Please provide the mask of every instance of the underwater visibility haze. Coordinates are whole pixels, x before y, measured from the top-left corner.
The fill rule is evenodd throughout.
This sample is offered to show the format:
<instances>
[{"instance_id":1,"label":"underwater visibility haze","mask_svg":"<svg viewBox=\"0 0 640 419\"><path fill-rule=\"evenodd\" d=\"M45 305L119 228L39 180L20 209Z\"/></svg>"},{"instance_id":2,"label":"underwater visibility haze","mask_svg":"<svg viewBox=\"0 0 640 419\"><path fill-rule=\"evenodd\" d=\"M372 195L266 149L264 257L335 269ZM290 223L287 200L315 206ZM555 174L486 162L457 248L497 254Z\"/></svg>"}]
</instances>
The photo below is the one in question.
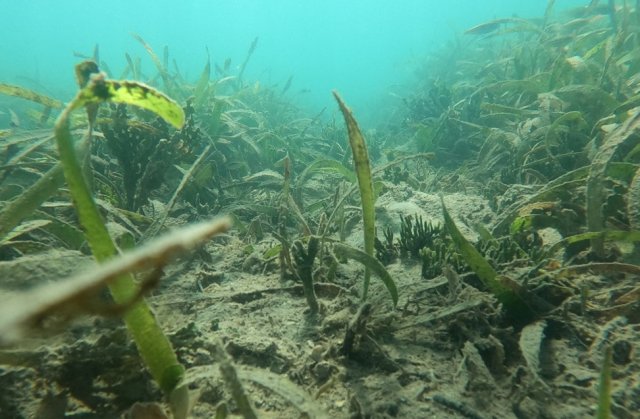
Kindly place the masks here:
<instances>
[{"instance_id":1,"label":"underwater visibility haze","mask_svg":"<svg viewBox=\"0 0 640 419\"><path fill-rule=\"evenodd\" d=\"M253 40L258 37L258 44L246 72L249 79L258 81L266 86L284 86L289 77L293 77L289 94L293 100L317 111L332 104L331 89L338 89L351 97L352 104L366 118L387 100L387 92L407 79L424 56L440 49L466 29L477 23L504 16L539 17L544 13L546 1L461 0L441 1L404 0L399 2L382 0L330 1L302 1L288 0L190 1L180 5L171 2L117 1L99 4L77 0L60 1L35 0L26 2L4 1L3 14L11 17L0 30L3 42L0 48L4 63L0 67L0 79L19 84L40 84L68 101L74 93L75 83L71 70L78 59L74 52L90 55L96 43L100 48L100 57L114 73L112 77L119 76L127 65L124 52L141 57L143 71L153 71L153 64L140 44L132 38L131 33L139 34L160 53L165 45L187 79L195 83L207 58L207 47L213 61L221 65L229 58L235 71L240 67ZM558 9L582 5L585 1L557 0Z\"/></svg>"},{"instance_id":2,"label":"underwater visibility haze","mask_svg":"<svg viewBox=\"0 0 640 419\"><path fill-rule=\"evenodd\" d=\"M0 90L0 418L303 418L505 418L636 417L640 409L640 246L640 0L265 1L105 2L2 1Z\"/></svg>"}]
</instances>

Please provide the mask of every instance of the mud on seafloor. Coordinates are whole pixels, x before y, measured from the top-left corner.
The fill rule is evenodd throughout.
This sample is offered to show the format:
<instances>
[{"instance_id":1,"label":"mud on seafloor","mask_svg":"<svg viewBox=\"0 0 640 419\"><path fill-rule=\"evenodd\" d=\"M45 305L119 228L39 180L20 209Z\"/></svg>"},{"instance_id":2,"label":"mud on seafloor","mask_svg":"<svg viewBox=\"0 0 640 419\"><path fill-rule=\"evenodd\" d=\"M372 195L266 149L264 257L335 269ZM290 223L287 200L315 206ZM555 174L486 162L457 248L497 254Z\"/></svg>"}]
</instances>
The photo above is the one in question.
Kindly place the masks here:
<instances>
[{"instance_id":1,"label":"mud on seafloor","mask_svg":"<svg viewBox=\"0 0 640 419\"><path fill-rule=\"evenodd\" d=\"M234 408L213 357L213 341L220 339L236 365L249 367L283 376L312 397L328 417L477 418L577 418L594 416L603 337L596 330L608 329L607 340L613 344L614 417L631 418L640 408L640 364L637 359L638 325L616 316L609 325L596 324L589 314L579 314L570 306L529 327L524 335L515 331L490 295L464 283L453 292L441 276L428 281L420 278L420 265L397 261L387 267L399 287L400 302L394 311L385 288L373 277L371 295L372 312L366 323L367 334L356 341L348 358L340 353L347 326L360 307L358 296L363 274L361 266L353 261L339 266L334 284L319 284L317 288L323 312L315 321L309 319L301 286L292 282L281 283L277 265L247 253L246 244L232 233L205 246L210 260L204 261L198 253L171 265L160 287L148 298L188 372L191 389L197 397L191 416L198 418L213 418L216 406L225 401ZM85 418L118 417L136 402L162 401L162 395L152 382L119 319L81 319L61 334L29 339L18 349L0 352L0 417ZM410 215L422 208L423 216L439 220L438 197L411 191L396 191L378 200L378 220L396 220L399 214ZM304 417L290 402L268 388L244 381L250 397L261 417L293 418ZM452 213L461 226L475 219L489 222L494 217L488 204L477 197L458 194L444 198ZM65 268L52 266L52 259L65 266L87 262L85 257L77 254L63 257L20 259L33 272L50 272L52 281ZM599 287L598 298L611 291L599 276L581 278ZM257 254L275 244L275 239L268 238L252 247ZM348 239L358 243L359 230ZM17 272L27 267L9 267ZM0 269L9 269L4 261Z\"/></svg>"}]
</instances>

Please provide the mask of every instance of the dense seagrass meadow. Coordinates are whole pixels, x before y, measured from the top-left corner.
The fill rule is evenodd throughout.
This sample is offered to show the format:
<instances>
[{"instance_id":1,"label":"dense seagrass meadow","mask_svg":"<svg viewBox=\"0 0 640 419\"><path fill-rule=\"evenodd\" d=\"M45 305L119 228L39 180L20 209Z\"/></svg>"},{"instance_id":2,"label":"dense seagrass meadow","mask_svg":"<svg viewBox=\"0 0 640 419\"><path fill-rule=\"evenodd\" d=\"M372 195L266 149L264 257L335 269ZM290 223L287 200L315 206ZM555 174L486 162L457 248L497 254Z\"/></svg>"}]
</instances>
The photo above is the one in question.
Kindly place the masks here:
<instances>
[{"instance_id":1,"label":"dense seagrass meadow","mask_svg":"<svg viewBox=\"0 0 640 419\"><path fill-rule=\"evenodd\" d=\"M436 49L411 63L413 75L381 97L374 114L361 115L345 89L323 91L330 104L312 112L294 75L274 81L251 69L263 39L256 36L234 60L197 48L200 65L185 70L173 52L187 46L151 42L143 33L128 34L139 49L119 52L120 61L102 56L102 43L76 57L74 94L58 97L43 83L0 81L0 417L5 418L522 418L635 418L640 407L640 1L593 1L563 9L551 0L537 17L507 14L461 29Z\"/></svg>"}]
</instances>

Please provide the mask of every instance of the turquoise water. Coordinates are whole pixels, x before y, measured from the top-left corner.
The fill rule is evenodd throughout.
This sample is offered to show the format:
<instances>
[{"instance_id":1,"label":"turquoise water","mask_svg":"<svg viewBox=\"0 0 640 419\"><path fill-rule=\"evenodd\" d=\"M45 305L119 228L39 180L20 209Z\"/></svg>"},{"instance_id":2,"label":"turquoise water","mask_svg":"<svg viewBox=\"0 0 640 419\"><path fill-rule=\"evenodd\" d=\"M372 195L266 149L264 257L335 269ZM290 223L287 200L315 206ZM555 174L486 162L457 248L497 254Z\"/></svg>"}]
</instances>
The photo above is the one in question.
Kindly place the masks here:
<instances>
[{"instance_id":1,"label":"turquoise water","mask_svg":"<svg viewBox=\"0 0 640 419\"><path fill-rule=\"evenodd\" d=\"M258 46L247 69L247 80L259 80L262 84L283 86L290 75L294 78L289 94L313 113L333 104L330 89L339 89L366 124L393 91L410 77L417 64L429 53L440 49L469 27L497 17L542 17L547 4L546 0L507 1L495 0L372 0L334 0L312 1L297 0L157 1L125 1L99 2L75 0L58 1L44 0L16 1L2 0L3 23L0 27L0 80L44 91L58 98L68 100L74 92L73 65L80 60L73 52L91 56L95 44L99 45L101 57L117 78L126 66L125 53L143 58L142 70L151 76L155 73L152 62L142 47L130 34L138 33L161 55L165 45L187 79L196 80L206 60L206 47L211 52L212 61L221 64L229 57L233 69L241 64L253 39L259 37ZM554 11L586 5L589 0L556 0Z\"/></svg>"}]
</instances>

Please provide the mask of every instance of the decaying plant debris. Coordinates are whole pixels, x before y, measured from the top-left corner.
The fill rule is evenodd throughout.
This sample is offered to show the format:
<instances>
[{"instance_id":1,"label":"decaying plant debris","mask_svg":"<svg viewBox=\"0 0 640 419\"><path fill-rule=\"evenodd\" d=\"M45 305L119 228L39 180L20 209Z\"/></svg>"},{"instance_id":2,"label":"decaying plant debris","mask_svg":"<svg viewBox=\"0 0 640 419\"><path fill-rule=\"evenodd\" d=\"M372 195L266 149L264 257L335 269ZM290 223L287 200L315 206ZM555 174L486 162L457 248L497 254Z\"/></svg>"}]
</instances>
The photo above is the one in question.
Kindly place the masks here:
<instances>
[{"instance_id":1,"label":"decaying plant debris","mask_svg":"<svg viewBox=\"0 0 640 419\"><path fill-rule=\"evenodd\" d=\"M196 224L171 234L125 255L66 280L44 285L7 301L0 312L1 321L0 326L0 345L5 346L16 341L22 335L30 329L47 323L48 317L61 317L76 316L85 310L90 314L94 308L107 309L114 312L125 311L127 307L102 307L97 299L101 291L108 283L124 273L147 270L152 270L151 275L139 284L141 295L157 283L159 271L175 256L188 251L195 247L198 243L228 230L230 226L228 219L215 222ZM138 297L127 304L133 304ZM73 313L76 309L80 313Z\"/></svg>"},{"instance_id":2,"label":"decaying plant debris","mask_svg":"<svg viewBox=\"0 0 640 419\"><path fill-rule=\"evenodd\" d=\"M198 80L190 81L169 67L169 50L160 58L141 36L135 36L151 56L155 69L144 69L128 53L126 73L112 79L98 72L98 63L89 64L76 99L65 109L60 101L21 87L0 83L0 107L27 100L34 106L20 115L21 126L0 130L0 397L1 417L138 417L145 414L202 417L445 417L480 418L633 417L639 411L640 237L640 13L628 3L603 8L597 3L554 16L552 0L543 19L504 18L479 24L427 61L416 86L398 103L387 103L388 118L368 132L340 99L332 115L305 115L285 96L292 83L264 88L242 75L258 43L254 40L237 75L229 63L206 63ZM181 368L178 394L165 389L121 322L144 295ZM87 184L86 199L94 204L92 219L105 221L104 235L114 242L99 255L65 160L71 154L78 163L78 176ZM134 293L123 302L103 291L114 277L137 270ZM121 255L79 274L90 253L104 261L117 246ZM197 223L223 214L233 221L233 229L200 247L194 245L229 228L229 221ZM59 155L53 136L69 141ZM183 230L152 241L176 226ZM189 403L171 400L181 394Z\"/></svg>"}]
</instances>

